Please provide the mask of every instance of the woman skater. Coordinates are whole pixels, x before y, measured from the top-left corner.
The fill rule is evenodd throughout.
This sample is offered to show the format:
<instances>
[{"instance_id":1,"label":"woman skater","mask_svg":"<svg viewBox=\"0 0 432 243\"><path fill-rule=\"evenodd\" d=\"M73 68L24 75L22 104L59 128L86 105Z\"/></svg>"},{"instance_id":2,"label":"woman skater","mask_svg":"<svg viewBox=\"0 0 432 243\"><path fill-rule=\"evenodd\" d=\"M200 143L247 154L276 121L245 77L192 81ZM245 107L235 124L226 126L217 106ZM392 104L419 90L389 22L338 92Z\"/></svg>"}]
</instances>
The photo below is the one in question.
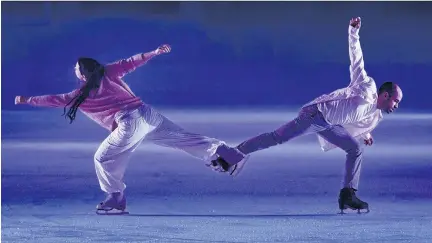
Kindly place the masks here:
<instances>
[{"instance_id":1,"label":"woman skater","mask_svg":"<svg viewBox=\"0 0 432 243\"><path fill-rule=\"evenodd\" d=\"M94 121L111 132L99 147L94 155L96 174L102 191L108 194L106 199L97 205L97 212L102 211L106 212L116 209L123 212L126 208L126 199L124 193L126 186L123 182L123 178L130 156L140 144L144 140L163 146L181 150L199 159L206 161L206 165L216 171L227 172L217 161L222 160L234 165L230 167L228 172L232 175L236 175L241 169L248 157L236 149L228 146L222 141L186 131L165 117L134 94L122 79L127 74L146 63L150 59L160 54L169 53L172 48L168 45L162 45L153 51L139 54L107 65L102 65L96 60L89 58L79 58L75 67L76 76L84 82L80 88L64 94L36 96L30 97L16 96L14 104L24 104L41 107L64 107L64 115L73 123L78 109Z\"/></svg>"}]
</instances>

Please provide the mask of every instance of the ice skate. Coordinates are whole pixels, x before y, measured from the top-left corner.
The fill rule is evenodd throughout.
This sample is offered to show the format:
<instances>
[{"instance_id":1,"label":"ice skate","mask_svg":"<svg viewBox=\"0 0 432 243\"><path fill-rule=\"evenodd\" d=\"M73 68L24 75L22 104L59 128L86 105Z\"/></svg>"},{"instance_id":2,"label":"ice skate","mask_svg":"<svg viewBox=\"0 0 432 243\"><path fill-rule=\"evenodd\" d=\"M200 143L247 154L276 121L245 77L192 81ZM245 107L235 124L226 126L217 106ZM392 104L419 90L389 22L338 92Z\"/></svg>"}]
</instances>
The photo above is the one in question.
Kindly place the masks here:
<instances>
[{"instance_id":1,"label":"ice skate","mask_svg":"<svg viewBox=\"0 0 432 243\"><path fill-rule=\"evenodd\" d=\"M206 164L206 166L211 168L213 171L218 172L225 172L221 165L217 162L217 159L212 160L209 164Z\"/></svg>"},{"instance_id":2,"label":"ice skate","mask_svg":"<svg viewBox=\"0 0 432 243\"><path fill-rule=\"evenodd\" d=\"M361 210L365 209L366 211L363 213L369 213L369 204L361 200L357 197L355 193L358 190L351 188L342 188L340 192L338 201L339 203L340 214L346 213L342 210L349 209L356 210L360 215L361 211Z\"/></svg>"},{"instance_id":3,"label":"ice skate","mask_svg":"<svg viewBox=\"0 0 432 243\"><path fill-rule=\"evenodd\" d=\"M216 158L218 159L212 160L212 165L214 165L214 167L218 168L218 171L221 172L230 173L228 174L234 177L238 175L243 169L245 165L248 160L250 155L246 155L241 161L235 164L230 164L221 157Z\"/></svg>"},{"instance_id":4,"label":"ice skate","mask_svg":"<svg viewBox=\"0 0 432 243\"><path fill-rule=\"evenodd\" d=\"M109 193L105 200L96 206L96 212L97 214L108 215L114 215L129 214L127 213L129 212L125 211L126 207L126 199L123 193L118 192L114 193Z\"/></svg>"}]
</instances>

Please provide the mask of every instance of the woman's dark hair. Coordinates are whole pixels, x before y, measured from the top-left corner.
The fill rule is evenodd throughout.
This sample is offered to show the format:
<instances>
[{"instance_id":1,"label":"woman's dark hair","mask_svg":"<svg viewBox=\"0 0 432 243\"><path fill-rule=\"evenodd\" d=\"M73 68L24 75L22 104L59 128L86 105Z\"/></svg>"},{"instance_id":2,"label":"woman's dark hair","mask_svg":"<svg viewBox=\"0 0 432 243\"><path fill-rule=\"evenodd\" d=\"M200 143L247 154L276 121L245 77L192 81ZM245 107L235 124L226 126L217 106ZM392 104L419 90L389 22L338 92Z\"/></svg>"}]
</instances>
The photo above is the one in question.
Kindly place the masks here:
<instances>
[{"instance_id":1,"label":"woman's dark hair","mask_svg":"<svg viewBox=\"0 0 432 243\"><path fill-rule=\"evenodd\" d=\"M79 107L86 99L90 95L90 91L100 88L101 81L104 76L105 72L104 66L97 61L91 58L82 57L78 59L78 62L81 74L86 78L86 82L80 89L79 94L72 99L64 108L63 116L70 118L70 123L72 123L76 116L76 113ZM69 109L66 114L66 108L73 102Z\"/></svg>"}]
</instances>

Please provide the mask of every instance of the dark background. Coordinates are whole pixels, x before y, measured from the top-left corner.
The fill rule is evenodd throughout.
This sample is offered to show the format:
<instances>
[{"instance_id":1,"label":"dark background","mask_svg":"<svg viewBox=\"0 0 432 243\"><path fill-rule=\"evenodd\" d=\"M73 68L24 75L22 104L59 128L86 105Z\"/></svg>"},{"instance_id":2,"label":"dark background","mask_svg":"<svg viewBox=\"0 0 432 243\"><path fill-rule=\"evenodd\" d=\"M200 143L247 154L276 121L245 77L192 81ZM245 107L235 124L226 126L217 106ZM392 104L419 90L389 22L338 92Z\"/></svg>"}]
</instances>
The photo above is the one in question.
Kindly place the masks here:
<instances>
[{"instance_id":1,"label":"dark background","mask_svg":"<svg viewBox=\"0 0 432 243\"><path fill-rule=\"evenodd\" d=\"M155 58L146 66L125 78L136 94L142 97L145 102L158 106L169 107L197 107L206 108L226 106L249 107L297 107L321 94L346 86L349 82L348 23L351 17L362 16L363 24L360 34L367 72L375 79L378 85L386 81L398 82L404 91L404 99L401 105L401 111L422 111L431 109L429 98L431 86L430 74L432 59L430 53L432 14L432 3L428 2L214 2L2 2L2 110L34 109L26 106L13 106L14 95L35 95L65 93L78 86L72 69L79 56L90 56L104 63L155 49L159 44L168 43L172 45L172 54Z\"/></svg>"}]
</instances>

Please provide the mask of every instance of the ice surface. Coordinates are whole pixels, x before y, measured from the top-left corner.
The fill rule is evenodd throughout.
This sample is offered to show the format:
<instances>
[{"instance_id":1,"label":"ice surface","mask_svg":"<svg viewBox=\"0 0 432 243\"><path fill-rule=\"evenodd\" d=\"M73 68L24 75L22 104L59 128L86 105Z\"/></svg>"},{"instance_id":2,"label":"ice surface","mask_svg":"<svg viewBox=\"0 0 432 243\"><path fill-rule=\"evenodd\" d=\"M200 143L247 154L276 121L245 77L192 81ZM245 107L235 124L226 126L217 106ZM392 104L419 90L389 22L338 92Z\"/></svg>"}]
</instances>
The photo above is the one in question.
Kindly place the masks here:
<instances>
[{"instance_id":1,"label":"ice surface","mask_svg":"<svg viewBox=\"0 0 432 243\"><path fill-rule=\"evenodd\" d=\"M359 196L371 204L371 212L364 216L352 212L342 216L337 214L337 198L345 155L341 151L321 152L315 136L299 138L284 145L254 154L241 175L234 179L211 171L201 162L181 152L144 143L132 158L126 176L129 216L97 216L94 211L96 204L105 197L100 190L95 176L92 158L94 152L107 133L80 114L76 124L70 125L55 111L26 112L2 112L2 242L239 242L432 242L432 135L432 115L396 115L381 124L373 134L377 143L366 151ZM166 115L189 130L222 139L234 144L246 138L275 128L293 117L294 113L258 111L259 116L249 111L223 112L175 112L165 111Z\"/></svg>"}]
</instances>

